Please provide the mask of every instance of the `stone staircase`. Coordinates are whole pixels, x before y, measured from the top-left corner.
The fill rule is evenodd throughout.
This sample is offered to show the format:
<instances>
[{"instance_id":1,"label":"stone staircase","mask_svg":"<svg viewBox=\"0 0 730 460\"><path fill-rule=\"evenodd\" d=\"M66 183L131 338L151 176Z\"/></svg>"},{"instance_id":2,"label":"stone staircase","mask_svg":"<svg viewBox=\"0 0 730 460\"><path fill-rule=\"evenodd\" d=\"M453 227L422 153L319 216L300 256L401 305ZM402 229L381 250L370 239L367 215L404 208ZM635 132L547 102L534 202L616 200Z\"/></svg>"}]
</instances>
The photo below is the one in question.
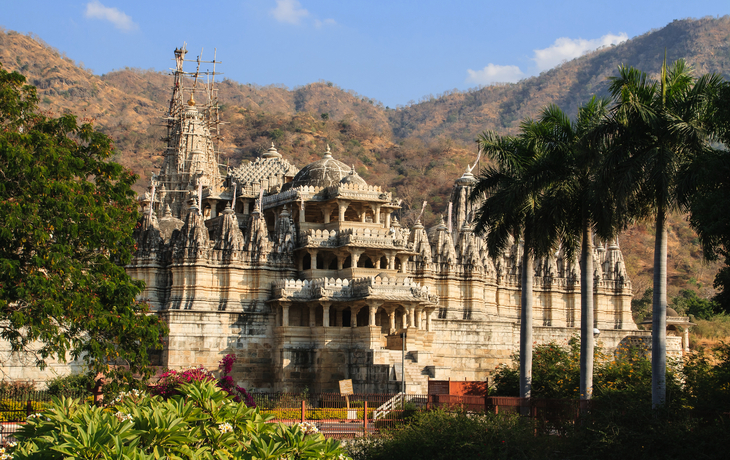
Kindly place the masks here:
<instances>
[{"instance_id":1,"label":"stone staircase","mask_svg":"<svg viewBox=\"0 0 730 460\"><path fill-rule=\"evenodd\" d=\"M421 330L409 329L406 336L405 372L406 390L407 394L428 394L428 380L431 376L429 370L433 368L433 355L430 350L434 337L434 333ZM390 380L400 382L402 373L402 341L399 330L397 333L387 336L387 344L386 349L376 351L374 364L388 365L390 369Z\"/></svg>"}]
</instances>

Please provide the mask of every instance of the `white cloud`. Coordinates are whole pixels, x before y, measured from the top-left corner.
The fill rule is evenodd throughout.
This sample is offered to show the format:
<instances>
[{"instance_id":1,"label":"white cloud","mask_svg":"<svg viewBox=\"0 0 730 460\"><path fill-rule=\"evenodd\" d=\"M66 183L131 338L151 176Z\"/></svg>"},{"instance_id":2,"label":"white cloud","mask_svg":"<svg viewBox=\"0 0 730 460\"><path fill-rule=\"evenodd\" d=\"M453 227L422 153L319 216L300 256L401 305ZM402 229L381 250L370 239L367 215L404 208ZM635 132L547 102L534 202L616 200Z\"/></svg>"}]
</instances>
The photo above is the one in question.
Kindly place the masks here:
<instances>
[{"instance_id":1,"label":"white cloud","mask_svg":"<svg viewBox=\"0 0 730 460\"><path fill-rule=\"evenodd\" d=\"M118 29L125 31L129 31L137 29L138 25L132 21L131 17L116 8L110 7L106 7L97 0L93 0L86 5L85 17L95 19L102 19L110 22Z\"/></svg>"},{"instance_id":2,"label":"white cloud","mask_svg":"<svg viewBox=\"0 0 730 460\"><path fill-rule=\"evenodd\" d=\"M276 0L276 7L270 11L277 21L292 24L299 24L301 20L310 14L307 10L302 7L298 0Z\"/></svg>"},{"instance_id":3,"label":"white cloud","mask_svg":"<svg viewBox=\"0 0 730 460\"><path fill-rule=\"evenodd\" d=\"M320 28L324 26L330 26L335 25L337 24L335 20L330 18L328 18L323 20L315 19L314 24L315 28Z\"/></svg>"},{"instance_id":4,"label":"white cloud","mask_svg":"<svg viewBox=\"0 0 730 460\"><path fill-rule=\"evenodd\" d=\"M525 75L517 66L511 65L497 65L490 63L481 70L477 70L467 69L468 75L467 82L474 83L481 85L488 85L494 83L516 82L523 78Z\"/></svg>"},{"instance_id":5,"label":"white cloud","mask_svg":"<svg viewBox=\"0 0 730 460\"><path fill-rule=\"evenodd\" d=\"M570 60L603 46L620 43L628 39L626 32L618 35L608 34L596 39L589 40L581 39L571 39L566 37L558 38L549 48L534 50L534 57L533 59L537 66L538 71L543 71L552 68L564 61Z\"/></svg>"}]
</instances>

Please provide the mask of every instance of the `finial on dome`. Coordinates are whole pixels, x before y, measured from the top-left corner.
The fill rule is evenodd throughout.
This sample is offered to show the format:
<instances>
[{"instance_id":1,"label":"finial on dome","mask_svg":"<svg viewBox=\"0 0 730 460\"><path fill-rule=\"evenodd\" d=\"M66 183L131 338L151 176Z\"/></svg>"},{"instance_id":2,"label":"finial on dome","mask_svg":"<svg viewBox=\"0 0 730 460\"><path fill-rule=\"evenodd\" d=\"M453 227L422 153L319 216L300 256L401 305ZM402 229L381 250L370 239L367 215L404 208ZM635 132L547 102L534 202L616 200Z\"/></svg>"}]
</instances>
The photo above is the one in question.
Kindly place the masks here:
<instances>
[{"instance_id":1,"label":"finial on dome","mask_svg":"<svg viewBox=\"0 0 730 460\"><path fill-rule=\"evenodd\" d=\"M189 101L187 103L190 107L195 106L194 93L191 93Z\"/></svg>"},{"instance_id":2,"label":"finial on dome","mask_svg":"<svg viewBox=\"0 0 730 460\"><path fill-rule=\"evenodd\" d=\"M327 149L325 153L324 158L332 158L330 147L329 143L328 145L327 143Z\"/></svg>"},{"instance_id":3,"label":"finial on dome","mask_svg":"<svg viewBox=\"0 0 730 460\"><path fill-rule=\"evenodd\" d=\"M281 154L279 153L275 147L273 141L271 145L271 147L261 156L265 159L272 158L280 158Z\"/></svg>"}]
</instances>

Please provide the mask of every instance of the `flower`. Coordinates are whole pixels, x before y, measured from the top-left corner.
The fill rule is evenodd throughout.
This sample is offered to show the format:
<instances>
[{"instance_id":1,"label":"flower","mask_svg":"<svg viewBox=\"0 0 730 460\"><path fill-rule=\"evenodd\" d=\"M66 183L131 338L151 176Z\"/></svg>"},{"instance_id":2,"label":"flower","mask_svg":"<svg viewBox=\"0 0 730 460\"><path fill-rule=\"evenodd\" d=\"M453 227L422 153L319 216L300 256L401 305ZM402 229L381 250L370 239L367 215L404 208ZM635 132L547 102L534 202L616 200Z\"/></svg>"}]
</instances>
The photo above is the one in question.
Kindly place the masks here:
<instances>
[{"instance_id":1,"label":"flower","mask_svg":"<svg viewBox=\"0 0 730 460\"><path fill-rule=\"evenodd\" d=\"M129 414L121 413L123 412L119 411L114 414L115 416L120 422L129 421L133 423L133 417Z\"/></svg>"},{"instance_id":2,"label":"flower","mask_svg":"<svg viewBox=\"0 0 730 460\"><path fill-rule=\"evenodd\" d=\"M233 432L233 428L231 424L227 422L225 422L223 423L218 425L218 428L221 433L224 433Z\"/></svg>"},{"instance_id":3,"label":"flower","mask_svg":"<svg viewBox=\"0 0 730 460\"><path fill-rule=\"evenodd\" d=\"M304 422L298 424L300 428L304 433L306 435L318 433L319 431L315 423L311 422Z\"/></svg>"}]
</instances>

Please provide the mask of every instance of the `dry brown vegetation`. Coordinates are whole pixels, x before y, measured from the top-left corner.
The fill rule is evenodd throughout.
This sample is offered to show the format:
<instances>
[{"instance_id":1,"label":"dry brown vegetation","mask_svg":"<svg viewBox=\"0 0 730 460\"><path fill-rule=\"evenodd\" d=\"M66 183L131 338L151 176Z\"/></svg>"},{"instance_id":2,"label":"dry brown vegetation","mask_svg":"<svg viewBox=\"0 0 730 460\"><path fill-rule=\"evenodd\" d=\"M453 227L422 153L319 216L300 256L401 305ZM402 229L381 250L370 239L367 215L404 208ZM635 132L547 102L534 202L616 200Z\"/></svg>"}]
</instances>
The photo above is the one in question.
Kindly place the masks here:
<instances>
[{"instance_id":1,"label":"dry brown vegetation","mask_svg":"<svg viewBox=\"0 0 730 460\"><path fill-rule=\"evenodd\" d=\"M218 83L222 119L227 123L222 127L221 163L234 165L254 158L274 143L283 155L300 167L318 158L329 143L337 158L353 166L370 183L385 186L403 200L401 218L411 223L424 200L429 202L424 219L432 225L445 210L453 182L462 173L467 163L475 158L474 138L487 129L503 134L516 132L522 119L537 115L546 104L555 103L571 114L593 94L605 94L607 80L622 62L654 74L659 71L665 47L670 60L684 58L700 72L717 72L730 77L730 16L679 21L616 46L601 49L518 83L485 87L468 91L448 91L396 109L385 108L379 102L324 81L293 88L244 84L226 79ZM115 141L119 161L139 175L138 192L148 185L149 174L161 166L164 130L161 118L170 94L171 76L160 72L126 68L97 77L37 37L0 30L0 61L5 69L21 71L38 90L42 108L59 113L71 112L94 122ZM704 296L711 295L716 266L702 263L696 237L683 216L673 216L670 226L669 259L670 295L691 287ZM622 235L621 244L636 294L651 286L653 230L649 224L638 224Z\"/></svg>"}]
</instances>

